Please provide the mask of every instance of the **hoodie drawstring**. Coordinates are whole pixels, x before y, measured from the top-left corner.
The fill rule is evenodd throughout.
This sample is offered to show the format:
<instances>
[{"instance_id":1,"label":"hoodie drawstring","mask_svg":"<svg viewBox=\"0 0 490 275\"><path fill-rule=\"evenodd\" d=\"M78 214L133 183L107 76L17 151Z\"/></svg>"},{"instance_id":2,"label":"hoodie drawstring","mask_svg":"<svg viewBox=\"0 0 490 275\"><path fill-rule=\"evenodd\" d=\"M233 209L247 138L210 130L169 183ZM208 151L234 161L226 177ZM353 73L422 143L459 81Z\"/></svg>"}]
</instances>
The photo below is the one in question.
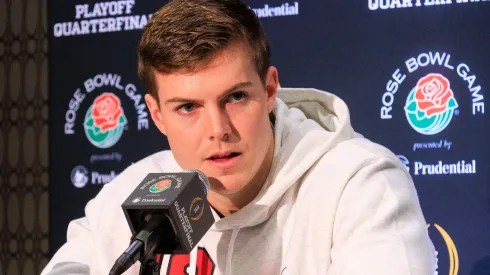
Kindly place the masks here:
<instances>
[{"instance_id":1,"label":"hoodie drawstring","mask_svg":"<svg viewBox=\"0 0 490 275\"><path fill-rule=\"evenodd\" d=\"M192 250L190 254L190 262L188 273L190 275L197 275L197 258L198 246L196 245Z\"/></svg>"},{"instance_id":2,"label":"hoodie drawstring","mask_svg":"<svg viewBox=\"0 0 490 275\"><path fill-rule=\"evenodd\" d=\"M228 245L227 262L225 275L231 275L232 261L233 252L234 248L234 244L237 236L240 229L240 226L234 226L229 246Z\"/></svg>"}]
</instances>

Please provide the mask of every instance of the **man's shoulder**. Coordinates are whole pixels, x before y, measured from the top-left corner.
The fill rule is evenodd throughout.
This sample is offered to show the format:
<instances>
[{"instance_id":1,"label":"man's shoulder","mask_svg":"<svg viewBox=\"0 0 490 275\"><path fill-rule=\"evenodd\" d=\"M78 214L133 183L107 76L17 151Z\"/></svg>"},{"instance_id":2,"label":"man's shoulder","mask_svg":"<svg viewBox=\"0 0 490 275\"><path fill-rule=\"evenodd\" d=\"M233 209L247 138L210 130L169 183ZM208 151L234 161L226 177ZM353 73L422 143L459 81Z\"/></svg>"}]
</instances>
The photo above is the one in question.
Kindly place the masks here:
<instances>
[{"instance_id":1,"label":"man's shoulder","mask_svg":"<svg viewBox=\"0 0 490 275\"><path fill-rule=\"evenodd\" d=\"M399 171L400 176L404 175L406 179L411 178L405 166L395 154L395 153L386 147L363 137L357 137L343 141L326 153L317 161L308 174L316 179L324 178L328 178L330 183L339 186L347 184L353 177L361 171L366 169L371 170L375 173L382 172L386 169L395 169ZM324 189L325 185L319 184Z\"/></svg>"},{"instance_id":2,"label":"man's shoulder","mask_svg":"<svg viewBox=\"0 0 490 275\"><path fill-rule=\"evenodd\" d=\"M312 193L319 195L318 201L325 200L322 196L327 196L337 202L343 196L360 192L365 192L367 187L373 193L385 191L387 186L394 189L409 190L414 187L410 175L407 169L394 153L385 146L362 137L357 137L342 142L321 157L309 171L303 179L300 189L303 194L306 203L310 203L313 199Z\"/></svg>"},{"instance_id":3,"label":"man's shoulder","mask_svg":"<svg viewBox=\"0 0 490 275\"><path fill-rule=\"evenodd\" d=\"M393 164L400 168L404 169L403 165L400 161L396 154L391 150L385 146L379 143L373 141L364 137L357 137L345 141L341 143L332 150L332 152L339 156L339 160L347 161L351 162L356 163L361 167L368 165L374 161L378 160L382 160Z\"/></svg>"}]
</instances>

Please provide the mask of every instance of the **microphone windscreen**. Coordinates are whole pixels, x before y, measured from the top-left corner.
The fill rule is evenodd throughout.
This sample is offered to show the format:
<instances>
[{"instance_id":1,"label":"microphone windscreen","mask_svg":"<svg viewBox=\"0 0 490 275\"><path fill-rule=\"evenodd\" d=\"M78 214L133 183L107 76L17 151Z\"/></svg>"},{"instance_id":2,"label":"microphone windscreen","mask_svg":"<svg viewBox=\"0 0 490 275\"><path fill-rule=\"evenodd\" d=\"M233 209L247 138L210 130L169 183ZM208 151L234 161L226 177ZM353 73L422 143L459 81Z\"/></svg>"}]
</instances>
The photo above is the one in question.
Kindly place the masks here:
<instances>
[{"instance_id":1,"label":"microphone windscreen","mask_svg":"<svg viewBox=\"0 0 490 275\"><path fill-rule=\"evenodd\" d=\"M201 184L204 189L206 195L207 197L210 187L210 185L208 177L202 172L200 170L194 169L189 169L182 172L193 172L197 173L200 180Z\"/></svg>"}]
</instances>

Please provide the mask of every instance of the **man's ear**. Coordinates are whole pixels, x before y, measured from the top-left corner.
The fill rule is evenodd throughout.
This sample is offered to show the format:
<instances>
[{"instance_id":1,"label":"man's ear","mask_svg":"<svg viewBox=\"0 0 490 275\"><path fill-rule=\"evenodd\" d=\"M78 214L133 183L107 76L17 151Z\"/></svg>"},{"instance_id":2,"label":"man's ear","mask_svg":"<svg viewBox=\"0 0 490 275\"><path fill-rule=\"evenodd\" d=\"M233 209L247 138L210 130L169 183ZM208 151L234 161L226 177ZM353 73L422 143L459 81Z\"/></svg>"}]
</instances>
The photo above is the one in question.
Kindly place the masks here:
<instances>
[{"instance_id":1,"label":"man's ear","mask_svg":"<svg viewBox=\"0 0 490 275\"><path fill-rule=\"evenodd\" d=\"M278 73L277 69L273 66L270 66L267 73L266 80L267 103L268 113L270 113L273 109L275 105L275 101L277 94L277 90L279 87Z\"/></svg>"},{"instance_id":2,"label":"man's ear","mask_svg":"<svg viewBox=\"0 0 490 275\"><path fill-rule=\"evenodd\" d=\"M163 122L163 118L160 110L159 103L152 95L146 93L145 98L146 103L151 115L151 117L156 126L160 131L162 134L166 135L166 132L165 127Z\"/></svg>"}]
</instances>

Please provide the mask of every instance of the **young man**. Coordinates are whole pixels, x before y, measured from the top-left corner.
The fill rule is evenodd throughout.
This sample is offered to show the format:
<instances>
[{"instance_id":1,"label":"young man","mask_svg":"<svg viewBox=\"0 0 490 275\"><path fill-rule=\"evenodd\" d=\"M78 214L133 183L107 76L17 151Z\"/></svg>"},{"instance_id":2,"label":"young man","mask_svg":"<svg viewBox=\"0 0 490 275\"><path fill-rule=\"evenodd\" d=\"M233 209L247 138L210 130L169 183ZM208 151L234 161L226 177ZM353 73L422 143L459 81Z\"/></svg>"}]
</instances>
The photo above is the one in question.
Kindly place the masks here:
<instances>
[{"instance_id":1,"label":"young man","mask_svg":"<svg viewBox=\"0 0 490 275\"><path fill-rule=\"evenodd\" d=\"M390 151L362 137L351 128L348 108L341 99L332 94L314 89L278 89L278 72L269 62L269 45L255 13L238 0L174 0L154 14L144 31L139 48L139 73L149 91L146 101L155 125L168 139L172 151L158 152L129 167L102 190L86 207L86 217L72 222L68 230L68 241L55 255L42 274L107 274L118 257L127 247L131 234L120 205L149 172L178 172L184 169L199 169L209 177L211 186L208 198L217 221L199 243L196 263L190 263L188 256L164 257L161 274L188 274L196 264L198 274L284 274L375 275L434 274L435 256L411 177L395 156ZM138 274L139 262L124 274Z\"/></svg>"}]
</instances>

